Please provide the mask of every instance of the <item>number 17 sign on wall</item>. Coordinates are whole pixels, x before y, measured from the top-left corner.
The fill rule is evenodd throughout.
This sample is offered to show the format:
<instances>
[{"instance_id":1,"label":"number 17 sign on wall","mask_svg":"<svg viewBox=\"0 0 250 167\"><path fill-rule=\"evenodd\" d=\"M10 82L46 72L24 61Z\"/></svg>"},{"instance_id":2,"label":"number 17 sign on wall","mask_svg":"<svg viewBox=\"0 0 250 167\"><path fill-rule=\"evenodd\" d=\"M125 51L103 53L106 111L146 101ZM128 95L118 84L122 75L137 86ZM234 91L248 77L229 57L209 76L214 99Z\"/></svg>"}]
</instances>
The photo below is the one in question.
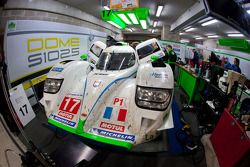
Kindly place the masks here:
<instances>
[{"instance_id":1,"label":"number 17 sign on wall","mask_svg":"<svg viewBox=\"0 0 250 167\"><path fill-rule=\"evenodd\" d=\"M35 114L30 104L23 88L22 84L19 85L11 89L10 90L10 98L12 105L13 106L16 113L22 125L25 126L33 119L35 118Z\"/></svg>"}]
</instances>

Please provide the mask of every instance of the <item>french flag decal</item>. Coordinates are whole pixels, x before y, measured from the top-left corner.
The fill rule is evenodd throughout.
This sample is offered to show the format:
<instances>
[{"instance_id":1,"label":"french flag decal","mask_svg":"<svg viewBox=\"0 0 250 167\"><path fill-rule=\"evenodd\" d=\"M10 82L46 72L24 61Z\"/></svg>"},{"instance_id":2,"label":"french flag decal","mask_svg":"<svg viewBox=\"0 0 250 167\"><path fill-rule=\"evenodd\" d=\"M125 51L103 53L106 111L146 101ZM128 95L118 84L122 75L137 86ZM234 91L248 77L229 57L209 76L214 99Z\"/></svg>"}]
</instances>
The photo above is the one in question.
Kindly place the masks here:
<instances>
[{"instance_id":1,"label":"french flag decal","mask_svg":"<svg viewBox=\"0 0 250 167\"><path fill-rule=\"evenodd\" d=\"M126 119L127 109L119 109L118 116L117 120L123 122L125 122ZM113 111L113 107L106 107L103 117L103 118L108 119L112 118L111 117L111 115Z\"/></svg>"}]
</instances>

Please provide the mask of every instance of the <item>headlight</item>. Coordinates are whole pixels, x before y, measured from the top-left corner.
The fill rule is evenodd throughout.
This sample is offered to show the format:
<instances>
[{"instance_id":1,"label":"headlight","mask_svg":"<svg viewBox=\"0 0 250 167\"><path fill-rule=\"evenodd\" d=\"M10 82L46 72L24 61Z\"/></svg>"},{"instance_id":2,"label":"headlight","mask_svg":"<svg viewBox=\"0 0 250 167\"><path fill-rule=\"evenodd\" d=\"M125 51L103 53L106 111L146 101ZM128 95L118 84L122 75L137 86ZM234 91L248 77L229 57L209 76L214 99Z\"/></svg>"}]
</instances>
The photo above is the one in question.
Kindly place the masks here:
<instances>
[{"instance_id":1,"label":"headlight","mask_svg":"<svg viewBox=\"0 0 250 167\"><path fill-rule=\"evenodd\" d=\"M155 88L145 87L137 86L136 94L136 98L135 100L138 107L143 108L158 110L165 110L168 106L171 100L172 91L171 89L167 89Z\"/></svg>"},{"instance_id":2,"label":"headlight","mask_svg":"<svg viewBox=\"0 0 250 167\"><path fill-rule=\"evenodd\" d=\"M49 93L54 94L58 92L62 84L63 80L64 79L56 79L48 78L45 80L44 87L44 91L45 93Z\"/></svg>"}]
</instances>

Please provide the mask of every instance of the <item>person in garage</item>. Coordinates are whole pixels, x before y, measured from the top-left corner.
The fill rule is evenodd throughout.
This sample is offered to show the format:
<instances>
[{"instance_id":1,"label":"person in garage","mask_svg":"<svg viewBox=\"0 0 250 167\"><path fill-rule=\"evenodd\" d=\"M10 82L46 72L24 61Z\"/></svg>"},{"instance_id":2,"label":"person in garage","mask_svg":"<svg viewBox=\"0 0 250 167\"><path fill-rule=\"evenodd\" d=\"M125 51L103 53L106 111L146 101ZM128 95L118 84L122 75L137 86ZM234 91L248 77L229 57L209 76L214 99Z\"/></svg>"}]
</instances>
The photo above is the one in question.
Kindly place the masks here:
<instances>
[{"instance_id":1,"label":"person in garage","mask_svg":"<svg viewBox=\"0 0 250 167\"><path fill-rule=\"evenodd\" d=\"M170 65L173 72L174 74L175 68L175 63L177 59L177 56L173 49L171 45L169 45L167 46L167 50L168 64Z\"/></svg>"},{"instance_id":2,"label":"person in garage","mask_svg":"<svg viewBox=\"0 0 250 167\"><path fill-rule=\"evenodd\" d=\"M240 73L241 73L241 70L239 66L240 64L240 60L237 58L234 59L234 64L231 66L232 70L237 72Z\"/></svg>"},{"instance_id":3,"label":"person in garage","mask_svg":"<svg viewBox=\"0 0 250 167\"><path fill-rule=\"evenodd\" d=\"M231 70L232 66L227 57L225 58L224 59L224 68L230 70Z\"/></svg>"}]
</instances>

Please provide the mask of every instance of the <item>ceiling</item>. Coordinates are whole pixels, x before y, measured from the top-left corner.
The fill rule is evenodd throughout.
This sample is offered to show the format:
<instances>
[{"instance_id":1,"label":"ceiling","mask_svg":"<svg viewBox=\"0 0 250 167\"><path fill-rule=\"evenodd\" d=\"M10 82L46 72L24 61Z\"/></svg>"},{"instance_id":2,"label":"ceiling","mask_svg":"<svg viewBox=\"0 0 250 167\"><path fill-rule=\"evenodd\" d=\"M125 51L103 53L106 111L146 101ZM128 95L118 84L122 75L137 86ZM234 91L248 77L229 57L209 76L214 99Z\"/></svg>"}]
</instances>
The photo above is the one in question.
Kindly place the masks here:
<instances>
[{"instance_id":1,"label":"ceiling","mask_svg":"<svg viewBox=\"0 0 250 167\"><path fill-rule=\"evenodd\" d=\"M192 25L191 27L195 29L193 31L185 32L185 30L179 31L183 34L180 34L181 39L195 40L195 38L200 37L204 38L200 40L206 39L208 35L217 35L220 37L227 37L227 33L239 33L239 31L238 31L226 24L218 20L218 22L207 26L202 26L200 25L204 22L200 23L198 22ZM212 19L214 18L209 18Z\"/></svg>"},{"instance_id":2,"label":"ceiling","mask_svg":"<svg viewBox=\"0 0 250 167\"><path fill-rule=\"evenodd\" d=\"M155 29L155 33L158 37L161 32L163 24L170 25L176 21L181 15L199 0L140 0L140 7L145 8L150 8L150 15L151 25L147 31L143 30L139 27L132 27L133 33L131 33L125 30L124 33L129 34L141 34L145 33L145 35L149 35L151 33L153 21L158 21L157 27L153 29ZM217 23L204 27L198 22L191 25L196 29L190 32L180 31L185 33L180 35L181 39L187 39L194 42L196 37L203 37L203 39L207 39L207 35L211 35L215 34L221 37L226 37L228 32L235 33L239 32L222 22L218 21ZM56 0L68 5L79 9L96 17L100 18L100 10L103 9L103 6L107 6L110 0L91 0L93 1L85 0ZM163 4L164 6L161 16L157 18L155 15L156 14L157 6ZM245 0L237 0L242 3L246 3Z\"/></svg>"},{"instance_id":3,"label":"ceiling","mask_svg":"<svg viewBox=\"0 0 250 167\"><path fill-rule=\"evenodd\" d=\"M162 24L170 25L183 13L194 4L198 0L140 0L140 7L145 8L150 8L150 14L151 26L155 20L159 21L157 26L158 32L162 29ZM58 1L71 6L79 9L96 17L100 18L100 11L104 5L105 6L110 1L108 0L91 0L93 1L85 0L58 0ZM158 18L156 18L155 13L156 15L157 5L161 4L165 5L164 6L161 16ZM135 28L134 30L138 32L139 31L143 31L139 28Z\"/></svg>"}]
</instances>

